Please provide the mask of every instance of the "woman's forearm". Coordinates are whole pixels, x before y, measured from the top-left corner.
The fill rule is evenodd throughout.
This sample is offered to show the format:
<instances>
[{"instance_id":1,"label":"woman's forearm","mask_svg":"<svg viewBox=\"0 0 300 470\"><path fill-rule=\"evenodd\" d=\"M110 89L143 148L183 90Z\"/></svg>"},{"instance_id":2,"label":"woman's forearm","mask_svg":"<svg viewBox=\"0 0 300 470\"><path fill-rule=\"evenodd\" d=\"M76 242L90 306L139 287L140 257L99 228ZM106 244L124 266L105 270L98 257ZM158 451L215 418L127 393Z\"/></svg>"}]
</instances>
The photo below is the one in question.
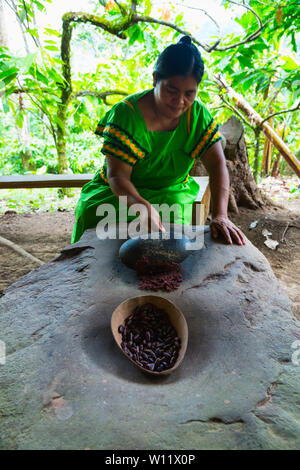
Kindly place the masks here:
<instances>
[{"instance_id":1,"label":"woman's forearm","mask_svg":"<svg viewBox=\"0 0 300 470\"><path fill-rule=\"evenodd\" d=\"M216 165L213 172L210 173L209 181L210 185L212 202L212 217L222 216L227 217L228 202L229 194L229 175L226 166L220 163L220 165Z\"/></svg>"},{"instance_id":2,"label":"woman's forearm","mask_svg":"<svg viewBox=\"0 0 300 470\"><path fill-rule=\"evenodd\" d=\"M208 149L202 158L202 161L209 175L209 179L212 203L212 215L214 219L216 216L227 217L230 181L225 158L220 141L218 141Z\"/></svg>"},{"instance_id":3,"label":"woman's forearm","mask_svg":"<svg viewBox=\"0 0 300 470\"><path fill-rule=\"evenodd\" d=\"M122 176L113 176L108 179L109 184L112 191L117 197L122 196L127 196L127 206L130 207L131 205L139 203L149 207L150 203L141 196L138 192L135 187L129 179Z\"/></svg>"}]
</instances>

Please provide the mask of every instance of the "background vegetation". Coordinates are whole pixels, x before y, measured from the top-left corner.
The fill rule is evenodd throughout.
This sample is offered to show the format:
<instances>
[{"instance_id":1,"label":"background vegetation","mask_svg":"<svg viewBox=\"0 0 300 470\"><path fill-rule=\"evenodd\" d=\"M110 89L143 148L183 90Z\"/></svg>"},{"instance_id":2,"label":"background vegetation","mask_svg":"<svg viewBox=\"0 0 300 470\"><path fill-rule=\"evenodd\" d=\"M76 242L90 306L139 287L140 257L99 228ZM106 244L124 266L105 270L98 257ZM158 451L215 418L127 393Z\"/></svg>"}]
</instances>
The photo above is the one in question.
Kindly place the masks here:
<instances>
[{"instance_id":1,"label":"background vegetation","mask_svg":"<svg viewBox=\"0 0 300 470\"><path fill-rule=\"evenodd\" d=\"M237 109L234 104L218 86L215 78L219 73L264 118L268 120L298 158L300 150L300 61L299 57L300 1L276 0L271 2L256 0L222 1L224 11L231 9L238 27L237 32L222 33L223 26L211 15L203 10L204 2L193 3L186 1L161 4L150 0L127 0L121 3L113 0L89 1L87 14L79 16L63 16L60 29L40 28L38 18L46 14L52 0L0 0L0 11L9 8L14 14L22 34L24 53L17 53L10 48L6 40L5 24L0 23L0 175L35 173L94 173L102 163L99 140L93 135L97 122L113 103L119 101L123 96L152 86L152 70L159 52L183 34L191 34L202 54L206 65L206 73L199 89L199 96L220 124L235 112L244 123L251 168L257 180L265 169L262 164L266 149L265 138L258 128ZM10 190L5 193L12 208L39 207L42 203L48 210L60 208L56 190L42 190L27 199L25 190L20 194ZM211 23L211 32L205 43L198 39L202 35L197 29L197 22L190 22L184 13L194 9L194 19L206 13ZM271 160L267 171L283 175L292 173L285 161L271 148ZM87 51L92 51L95 59L89 70L86 66L85 59ZM75 202L68 198L65 202L71 208Z\"/></svg>"}]
</instances>

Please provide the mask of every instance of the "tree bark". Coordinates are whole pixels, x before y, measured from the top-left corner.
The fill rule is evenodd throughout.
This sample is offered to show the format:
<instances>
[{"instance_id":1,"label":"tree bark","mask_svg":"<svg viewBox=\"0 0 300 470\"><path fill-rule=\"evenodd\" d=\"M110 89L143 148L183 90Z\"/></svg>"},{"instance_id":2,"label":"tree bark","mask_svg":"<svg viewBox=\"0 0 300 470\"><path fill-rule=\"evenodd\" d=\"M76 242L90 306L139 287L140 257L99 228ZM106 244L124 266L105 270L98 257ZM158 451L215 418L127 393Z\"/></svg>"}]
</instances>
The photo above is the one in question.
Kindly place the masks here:
<instances>
[{"instance_id":1,"label":"tree bark","mask_svg":"<svg viewBox=\"0 0 300 470\"><path fill-rule=\"evenodd\" d=\"M240 121L234 115L226 121L224 125L219 128L222 138L222 145L225 156L230 178L230 190L228 207L230 212L239 213L238 207L243 206L252 209L256 209L262 206L269 201L258 189L250 168L248 161L248 155L244 135L244 129ZM208 176L206 171L200 160L196 160L194 165L190 173L191 176Z\"/></svg>"},{"instance_id":2,"label":"tree bark","mask_svg":"<svg viewBox=\"0 0 300 470\"><path fill-rule=\"evenodd\" d=\"M234 115L231 118L226 121L224 125L220 127L220 131L226 140L225 155L230 178L230 186L229 211L238 212L238 207L241 206L252 209L256 209L261 207L268 201L257 187L248 162L248 155L244 135L244 129L240 121Z\"/></svg>"}]
</instances>

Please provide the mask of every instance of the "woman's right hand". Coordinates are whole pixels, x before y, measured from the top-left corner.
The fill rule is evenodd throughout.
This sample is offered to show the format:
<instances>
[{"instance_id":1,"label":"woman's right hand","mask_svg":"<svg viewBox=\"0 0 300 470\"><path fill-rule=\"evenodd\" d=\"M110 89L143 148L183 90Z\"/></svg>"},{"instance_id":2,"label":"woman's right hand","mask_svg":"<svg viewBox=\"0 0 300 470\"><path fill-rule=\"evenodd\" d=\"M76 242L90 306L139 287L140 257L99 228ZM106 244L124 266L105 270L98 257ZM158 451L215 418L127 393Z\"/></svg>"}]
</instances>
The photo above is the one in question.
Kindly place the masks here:
<instances>
[{"instance_id":1,"label":"woman's right hand","mask_svg":"<svg viewBox=\"0 0 300 470\"><path fill-rule=\"evenodd\" d=\"M159 232L166 232L158 212L156 210L151 204L147 204L146 207L147 211L142 211L140 214L141 227L143 231L147 231L148 233Z\"/></svg>"}]
</instances>

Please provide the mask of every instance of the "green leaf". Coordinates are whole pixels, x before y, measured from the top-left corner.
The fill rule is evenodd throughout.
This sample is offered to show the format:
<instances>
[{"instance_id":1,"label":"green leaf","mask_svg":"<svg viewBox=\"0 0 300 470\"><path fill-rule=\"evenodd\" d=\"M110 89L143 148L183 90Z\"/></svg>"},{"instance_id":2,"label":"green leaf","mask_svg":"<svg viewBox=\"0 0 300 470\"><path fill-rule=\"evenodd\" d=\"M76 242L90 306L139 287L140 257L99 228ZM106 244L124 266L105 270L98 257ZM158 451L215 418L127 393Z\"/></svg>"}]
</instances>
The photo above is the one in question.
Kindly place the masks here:
<instances>
[{"instance_id":1,"label":"green leaf","mask_svg":"<svg viewBox=\"0 0 300 470\"><path fill-rule=\"evenodd\" d=\"M295 53L297 53L297 45L295 37L295 32L292 32L291 35L291 42L292 48Z\"/></svg>"},{"instance_id":2,"label":"green leaf","mask_svg":"<svg viewBox=\"0 0 300 470\"><path fill-rule=\"evenodd\" d=\"M44 11L45 10L45 6L43 4L36 0L34 0L34 3L40 11Z\"/></svg>"},{"instance_id":3,"label":"green leaf","mask_svg":"<svg viewBox=\"0 0 300 470\"><path fill-rule=\"evenodd\" d=\"M14 75L18 74L19 69L16 67L11 67L13 68L9 68L9 69L2 72L0 72L0 80L3 80L12 76L16 76Z\"/></svg>"},{"instance_id":4,"label":"green leaf","mask_svg":"<svg viewBox=\"0 0 300 470\"><path fill-rule=\"evenodd\" d=\"M29 54L23 58L20 58L18 62L19 62L20 68L21 68L23 73L28 73L29 70L37 54L35 53L31 53Z\"/></svg>"},{"instance_id":5,"label":"green leaf","mask_svg":"<svg viewBox=\"0 0 300 470\"><path fill-rule=\"evenodd\" d=\"M59 51L59 48L56 46L47 45L46 47L45 45L45 49L53 51Z\"/></svg>"},{"instance_id":6,"label":"green leaf","mask_svg":"<svg viewBox=\"0 0 300 470\"><path fill-rule=\"evenodd\" d=\"M145 0L145 15L148 15L146 16L150 15L152 7L152 5L151 0Z\"/></svg>"},{"instance_id":7,"label":"green leaf","mask_svg":"<svg viewBox=\"0 0 300 470\"><path fill-rule=\"evenodd\" d=\"M37 28L27 28L26 31L28 33L32 36L37 37L39 37Z\"/></svg>"},{"instance_id":8,"label":"green leaf","mask_svg":"<svg viewBox=\"0 0 300 470\"><path fill-rule=\"evenodd\" d=\"M10 75L11 76L4 78L2 81L0 78L0 88L2 88L6 86L18 76L18 73L14 73L16 74Z\"/></svg>"},{"instance_id":9,"label":"green leaf","mask_svg":"<svg viewBox=\"0 0 300 470\"><path fill-rule=\"evenodd\" d=\"M19 128L22 128L24 120L24 113L21 111L19 111L16 116L16 123Z\"/></svg>"},{"instance_id":10,"label":"green leaf","mask_svg":"<svg viewBox=\"0 0 300 470\"><path fill-rule=\"evenodd\" d=\"M130 32L129 30L130 38L128 44L131 45L135 42L137 41L142 42L144 41L144 36L143 32L139 26L137 25L132 26L134 27L129 28Z\"/></svg>"},{"instance_id":11,"label":"green leaf","mask_svg":"<svg viewBox=\"0 0 300 470\"><path fill-rule=\"evenodd\" d=\"M182 22L184 15L184 13L181 13L175 17L175 23L176 25L180 25Z\"/></svg>"},{"instance_id":12,"label":"green leaf","mask_svg":"<svg viewBox=\"0 0 300 470\"><path fill-rule=\"evenodd\" d=\"M12 87L7 88L5 91L3 96L7 97L11 94L14 93L15 89L16 91L16 87L14 86L10 86Z\"/></svg>"},{"instance_id":13,"label":"green leaf","mask_svg":"<svg viewBox=\"0 0 300 470\"><path fill-rule=\"evenodd\" d=\"M243 90L246 91L255 83L256 79L255 77L252 77L248 78L249 79L243 81L242 86Z\"/></svg>"},{"instance_id":14,"label":"green leaf","mask_svg":"<svg viewBox=\"0 0 300 470\"><path fill-rule=\"evenodd\" d=\"M284 65L282 65L283 70L287 71L287 72L295 70L298 70L300 66L290 57L286 56L282 56L281 58L284 62Z\"/></svg>"},{"instance_id":15,"label":"green leaf","mask_svg":"<svg viewBox=\"0 0 300 470\"><path fill-rule=\"evenodd\" d=\"M253 23L253 15L250 11L246 13L242 15L243 16L239 18L235 18L235 21L239 24L245 29L249 32L252 32L248 30L251 28L251 24Z\"/></svg>"},{"instance_id":16,"label":"green leaf","mask_svg":"<svg viewBox=\"0 0 300 470\"><path fill-rule=\"evenodd\" d=\"M32 70L31 73L38 81L40 81L46 85L50 84L49 83L49 78L43 74L36 68L34 69L36 70Z\"/></svg>"},{"instance_id":17,"label":"green leaf","mask_svg":"<svg viewBox=\"0 0 300 470\"><path fill-rule=\"evenodd\" d=\"M6 115L8 113L10 109L8 103L7 97L3 96L2 99L3 110Z\"/></svg>"},{"instance_id":18,"label":"green leaf","mask_svg":"<svg viewBox=\"0 0 300 470\"><path fill-rule=\"evenodd\" d=\"M61 33L59 31L49 28L45 28L45 33L49 35L53 35L59 37L61 37Z\"/></svg>"},{"instance_id":19,"label":"green leaf","mask_svg":"<svg viewBox=\"0 0 300 470\"><path fill-rule=\"evenodd\" d=\"M26 11L24 7L22 7L21 11L18 16L19 16L20 22L23 23L26 17Z\"/></svg>"},{"instance_id":20,"label":"green leaf","mask_svg":"<svg viewBox=\"0 0 300 470\"><path fill-rule=\"evenodd\" d=\"M253 68L253 64L249 57L248 57L244 55L245 56L240 56L239 55L238 60L242 67L249 67L247 68L251 69Z\"/></svg>"},{"instance_id":21,"label":"green leaf","mask_svg":"<svg viewBox=\"0 0 300 470\"><path fill-rule=\"evenodd\" d=\"M280 88L284 82L284 80L282 79L281 79L277 80L277 81L273 83L273 87L276 88Z\"/></svg>"}]
</instances>

